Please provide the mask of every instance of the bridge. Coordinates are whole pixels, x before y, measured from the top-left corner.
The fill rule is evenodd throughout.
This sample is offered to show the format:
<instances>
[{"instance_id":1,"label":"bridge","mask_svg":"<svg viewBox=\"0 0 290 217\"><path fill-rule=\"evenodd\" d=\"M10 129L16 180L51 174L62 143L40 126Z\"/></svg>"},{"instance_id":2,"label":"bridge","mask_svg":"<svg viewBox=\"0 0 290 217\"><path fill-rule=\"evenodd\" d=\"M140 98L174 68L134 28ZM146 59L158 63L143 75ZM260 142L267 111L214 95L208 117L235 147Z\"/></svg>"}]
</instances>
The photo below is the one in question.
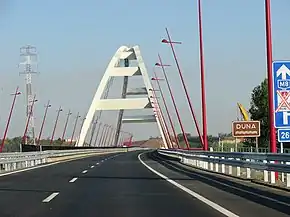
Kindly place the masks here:
<instances>
[{"instance_id":1,"label":"bridge","mask_svg":"<svg viewBox=\"0 0 290 217\"><path fill-rule=\"evenodd\" d=\"M175 216L204 216L213 217L220 216L237 217L241 216L252 217L262 216L277 217L290 216L290 155L288 150L281 147L278 153L273 134L273 121L270 117L270 149L254 148L229 148L221 146L214 147L208 142L202 37L201 16L199 17L201 79L202 125L197 122L197 114L194 110L173 45L180 43L172 40L166 28L168 38L161 40L171 48L186 98L184 105L188 105L198 137L194 142L190 141L181 119L181 115L175 100L175 91L171 88L166 69L168 65L163 62L160 54L154 67L152 76L143 58L141 49L138 45L119 47L111 58L91 100L88 104L87 112L84 116L77 112L73 122L71 118L74 111L70 110L66 113L63 131L59 127L59 117L64 110L62 106L58 107L52 130L52 135L45 140L43 134L46 130L48 109L52 106L50 101L47 102L38 135L36 135L33 115L34 105L38 101L37 96L31 94L31 75L27 75L29 94L27 98L28 105L24 134L15 140L16 145L13 150L9 149L11 145L7 136L17 98L21 93L18 86L12 95L13 100L0 148L0 216L43 217L84 216L124 216L128 217L143 216ZM128 127L129 124L132 129L145 127L141 134L150 129L156 129L158 137L138 141ZM269 42L269 1L266 0L267 30L267 38ZM268 42L268 72L272 63L270 46ZM248 117L244 108L239 104L240 111L248 122ZM168 93L173 109L169 109L166 93ZM71 136L67 134L68 125L72 122ZM27 66L31 61L29 56L23 64ZM201 6L199 0L199 16L201 13ZM178 121L176 125L173 120L174 116ZM270 115L272 108L269 100ZM156 74L157 67L161 74ZM161 84L164 80L166 89ZM122 88L117 88L117 81ZM31 55L27 51L24 56ZM115 90L118 94L110 94ZM130 84L135 84L130 89ZM58 140L56 135L61 135Z\"/></svg>"},{"instance_id":2,"label":"bridge","mask_svg":"<svg viewBox=\"0 0 290 217\"><path fill-rule=\"evenodd\" d=\"M30 145L25 141L21 146L22 152L0 153L0 210L1 216L20 216L24 217L41 216L151 216L226 216L234 217L239 216L290 216L290 198L288 192L290 188L290 175L289 154L279 154L247 152L234 152L234 150L215 151L211 149L203 151L202 144L197 149L181 147L175 136L175 127L170 132L165 117L162 112L157 94L162 89L154 89L138 46L129 47L123 46L118 49L109 63L97 89L90 106L81 126L79 137L73 146L42 145L41 141L34 145ZM154 145L149 145L150 140L137 142L132 140L133 135L129 133L125 139L120 137L122 130L122 124L157 124L162 139L152 139ZM101 117L100 111L113 110L119 111L115 130L111 132L105 129L100 133L96 126ZM115 77L120 77L123 82L122 98L108 98L108 92ZM145 110L152 113L145 115L125 116L124 111L134 109L140 111ZM138 77L143 85L130 90L126 87L133 77ZM95 133L101 135L100 139ZM274 174L278 174L278 180Z\"/></svg>"}]
</instances>

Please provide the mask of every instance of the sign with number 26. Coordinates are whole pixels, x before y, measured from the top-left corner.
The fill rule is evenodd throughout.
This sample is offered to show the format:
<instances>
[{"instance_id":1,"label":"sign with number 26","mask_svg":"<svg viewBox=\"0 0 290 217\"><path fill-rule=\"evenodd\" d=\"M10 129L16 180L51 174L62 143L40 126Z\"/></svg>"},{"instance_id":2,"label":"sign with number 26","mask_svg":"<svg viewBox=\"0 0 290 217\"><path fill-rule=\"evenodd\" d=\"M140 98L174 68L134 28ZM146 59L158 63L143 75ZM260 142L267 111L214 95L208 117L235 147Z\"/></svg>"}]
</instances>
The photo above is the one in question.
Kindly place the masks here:
<instances>
[{"instance_id":1,"label":"sign with number 26","mask_svg":"<svg viewBox=\"0 0 290 217\"><path fill-rule=\"evenodd\" d=\"M278 141L281 142L290 142L290 129L278 129Z\"/></svg>"}]
</instances>

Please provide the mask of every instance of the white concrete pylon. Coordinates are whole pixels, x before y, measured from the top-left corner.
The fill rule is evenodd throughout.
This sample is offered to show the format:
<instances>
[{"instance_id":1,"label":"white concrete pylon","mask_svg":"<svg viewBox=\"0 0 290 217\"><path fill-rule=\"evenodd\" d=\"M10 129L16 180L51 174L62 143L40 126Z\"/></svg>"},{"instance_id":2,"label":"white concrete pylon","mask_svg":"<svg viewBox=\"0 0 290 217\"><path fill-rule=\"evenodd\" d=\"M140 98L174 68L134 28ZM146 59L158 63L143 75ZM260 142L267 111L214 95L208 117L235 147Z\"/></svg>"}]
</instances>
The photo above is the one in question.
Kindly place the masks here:
<instances>
[{"instance_id":1,"label":"white concrete pylon","mask_svg":"<svg viewBox=\"0 0 290 217\"><path fill-rule=\"evenodd\" d=\"M122 109L126 110L131 109L153 109L150 99L150 97L153 97L152 88L151 82L147 72L147 70L140 52L139 46L129 47L125 46L121 46L116 52L108 65L95 94L85 120L82 127L78 142L76 146L84 146L86 136L88 132L94 115L97 110L118 110ZM116 76L129 76L127 77L136 76L142 76L143 81L147 92L147 98L136 98L114 99L101 99L101 97L106 88L106 86L111 77L115 77ZM119 67L120 60L124 60L125 59L132 60L136 60L138 66L130 67ZM166 147L168 147L165 137L162 130L160 120L156 116L156 121L160 131L161 136Z\"/></svg>"}]
</instances>

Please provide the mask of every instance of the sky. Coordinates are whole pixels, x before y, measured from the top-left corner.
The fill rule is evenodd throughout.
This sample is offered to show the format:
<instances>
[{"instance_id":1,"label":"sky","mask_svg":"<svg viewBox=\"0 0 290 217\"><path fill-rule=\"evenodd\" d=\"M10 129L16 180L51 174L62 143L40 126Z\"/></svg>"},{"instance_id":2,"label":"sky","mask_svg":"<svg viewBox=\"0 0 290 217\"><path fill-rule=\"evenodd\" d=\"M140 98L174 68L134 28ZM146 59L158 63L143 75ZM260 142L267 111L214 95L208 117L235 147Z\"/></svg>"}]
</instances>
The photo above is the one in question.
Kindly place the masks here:
<instances>
[{"instance_id":1,"label":"sky","mask_svg":"<svg viewBox=\"0 0 290 217\"><path fill-rule=\"evenodd\" d=\"M12 99L11 95L18 84L23 94L18 97L8 133L9 137L22 135L25 127L25 80L23 75L19 75L19 48L28 44L35 46L38 52L38 74L33 75L33 90L37 95L38 101L35 106L36 132L38 132L47 100L51 101L52 107L49 111L43 137L50 136L58 107L62 106L64 110L60 117L56 138L61 136L66 114L70 108L74 115L69 124L67 138L71 133L74 119L77 112L84 116L88 110L94 94L108 63L118 48L123 45L131 46L139 45L149 74L152 75L152 68L157 60L157 53L161 54L164 63L172 65L167 71L186 131L196 136L196 131L193 123L170 48L159 42L166 36L165 27L169 29L173 40L183 42L175 47L199 124L201 125L201 109L197 9L197 0L148 0L144 1L128 0L121 1L109 0L60 1L56 0L47 1L29 0L1 0L0 5L0 29L1 35L0 48L0 134L2 138ZM250 103L251 92L266 76L264 0L203 0L203 23L208 129L209 134L216 135L220 132L231 132L231 122L237 117L237 102L242 103L248 110ZM272 5L273 60L290 60L289 25L290 15L288 9L290 5L290 0L275 0ZM132 132L137 140L159 135L157 127L153 124L133 125L124 125L124 130ZM165 86L162 84L177 131L181 132ZM110 116L110 111L104 121L113 124L117 119Z\"/></svg>"}]
</instances>

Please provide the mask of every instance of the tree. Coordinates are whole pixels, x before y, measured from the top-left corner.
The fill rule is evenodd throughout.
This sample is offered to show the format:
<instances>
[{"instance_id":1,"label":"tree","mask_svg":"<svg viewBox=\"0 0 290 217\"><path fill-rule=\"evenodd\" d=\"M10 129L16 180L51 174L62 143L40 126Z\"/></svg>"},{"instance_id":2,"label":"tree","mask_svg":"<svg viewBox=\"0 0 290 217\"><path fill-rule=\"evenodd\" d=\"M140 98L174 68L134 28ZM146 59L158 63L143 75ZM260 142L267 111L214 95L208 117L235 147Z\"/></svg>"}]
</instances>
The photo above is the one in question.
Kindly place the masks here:
<instances>
[{"instance_id":1,"label":"tree","mask_svg":"<svg viewBox=\"0 0 290 217\"><path fill-rule=\"evenodd\" d=\"M217 137L221 139L223 139L227 137L232 137L232 133L218 133L218 136Z\"/></svg>"},{"instance_id":2,"label":"tree","mask_svg":"<svg viewBox=\"0 0 290 217\"><path fill-rule=\"evenodd\" d=\"M20 148L20 145L22 141L22 137L17 137L10 139L8 137L5 141L5 145L3 151L6 152L18 152Z\"/></svg>"},{"instance_id":3,"label":"tree","mask_svg":"<svg viewBox=\"0 0 290 217\"><path fill-rule=\"evenodd\" d=\"M262 83L254 88L252 92L249 112L252 120L259 120L261 123L261 135L259 139L260 146L263 147L268 147L269 139L269 134L268 113L268 94L267 83L267 79L265 79Z\"/></svg>"},{"instance_id":4,"label":"tree","mask_svg":"<svg viewBox=\"0 0 290 217\"><path fill-rule=\"evenodd\" d=\"M180 141L184 141L184 138L183 133L179 133L177 136L178 140ZM192 137L191 136L191 134L189 133L185 133L186 138Z\"/></svg>"}]
</instances>

